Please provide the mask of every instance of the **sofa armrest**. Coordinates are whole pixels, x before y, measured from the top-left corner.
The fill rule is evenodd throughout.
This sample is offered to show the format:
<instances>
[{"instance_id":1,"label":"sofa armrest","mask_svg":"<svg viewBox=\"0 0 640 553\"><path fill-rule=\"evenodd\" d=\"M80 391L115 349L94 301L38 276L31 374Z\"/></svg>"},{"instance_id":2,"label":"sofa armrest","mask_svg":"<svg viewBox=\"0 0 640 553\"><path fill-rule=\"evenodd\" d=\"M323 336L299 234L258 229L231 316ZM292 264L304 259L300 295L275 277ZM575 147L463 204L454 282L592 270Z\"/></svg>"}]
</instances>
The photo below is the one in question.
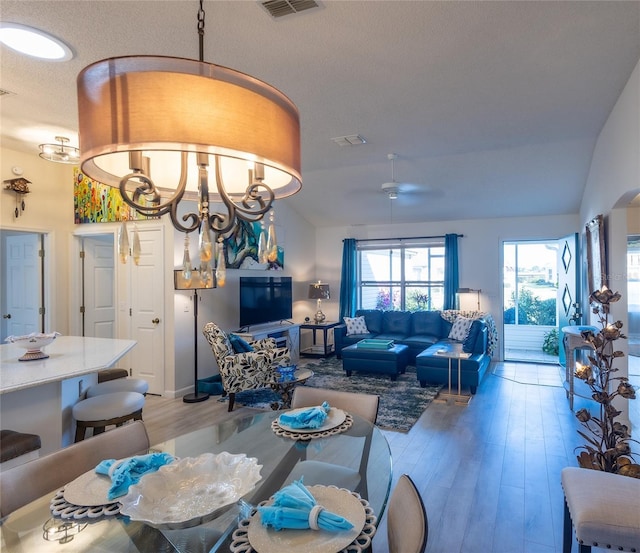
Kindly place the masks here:
<instances>
[{"instance_id":1,"label":"sofa armrest","mask_svg":"<svg viewBox=\"0 0 640 553\"><path fill-rule=\"evenodd\" d=\"M335 348L339 352L344 342L344 337L346 337L347 332L347 328L345 324L341 324L333 328Z\"/></svg>"}]
</instances>

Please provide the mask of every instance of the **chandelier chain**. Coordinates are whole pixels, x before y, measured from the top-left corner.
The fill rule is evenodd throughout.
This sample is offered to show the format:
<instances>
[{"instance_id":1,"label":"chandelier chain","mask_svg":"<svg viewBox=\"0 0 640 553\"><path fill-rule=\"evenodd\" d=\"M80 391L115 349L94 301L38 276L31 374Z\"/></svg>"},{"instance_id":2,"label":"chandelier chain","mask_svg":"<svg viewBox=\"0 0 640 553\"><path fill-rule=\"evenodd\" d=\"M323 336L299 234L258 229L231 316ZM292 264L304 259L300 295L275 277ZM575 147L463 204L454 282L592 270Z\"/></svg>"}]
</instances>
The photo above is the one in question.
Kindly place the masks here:
<instances>
[{"instance_id":1,"label":"chandelier chain","mask_svg":"<svg viewBox=\"0 0 640 553\"><path fill-rule=\"evenodd\" d=\"M204 40L205 18L205 12L203 8L203 0L200 0L199 5L199 9L197 13L197 26L199 38L199 61L202 62L204 61Z\"/></svg>"}]
</instances>

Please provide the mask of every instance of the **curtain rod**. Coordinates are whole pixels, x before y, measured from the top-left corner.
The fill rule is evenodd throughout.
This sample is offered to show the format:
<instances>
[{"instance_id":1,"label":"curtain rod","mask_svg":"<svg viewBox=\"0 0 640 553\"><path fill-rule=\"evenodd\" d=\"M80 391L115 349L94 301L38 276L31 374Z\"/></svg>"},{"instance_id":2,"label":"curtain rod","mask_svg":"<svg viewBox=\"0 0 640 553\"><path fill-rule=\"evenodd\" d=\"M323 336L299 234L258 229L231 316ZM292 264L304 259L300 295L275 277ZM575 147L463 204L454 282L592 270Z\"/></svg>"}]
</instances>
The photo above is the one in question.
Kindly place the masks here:
<instances>
[{"instance_id":1,"label":"curtain rod","mask_svg":"<svg viewBox=\"0 0 640 553\"><path fill-rule=\"evenodd\" d=\"M433 236L425 236L413 237L391 238L382 238L360 239L356 239L356 242L360 242L365 241L369 242L374 241L390 241L417 240L428 239L441 238L445 238L447 235L437 235ZM460 238L465 236L462 234L457 234L457 235Z\"/></svg>"}]
</instances>

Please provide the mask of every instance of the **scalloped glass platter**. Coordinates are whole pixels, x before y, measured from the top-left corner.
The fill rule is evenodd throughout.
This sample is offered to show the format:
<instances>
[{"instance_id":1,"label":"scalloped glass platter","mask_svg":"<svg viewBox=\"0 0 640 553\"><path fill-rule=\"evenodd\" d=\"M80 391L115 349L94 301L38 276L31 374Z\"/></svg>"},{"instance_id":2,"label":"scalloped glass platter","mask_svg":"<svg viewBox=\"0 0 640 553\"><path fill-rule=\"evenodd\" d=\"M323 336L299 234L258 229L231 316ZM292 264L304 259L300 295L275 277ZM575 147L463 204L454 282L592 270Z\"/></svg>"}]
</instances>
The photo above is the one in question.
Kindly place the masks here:
<instances>
[{"instance_id":1,"label":"scalloped glass platter","mask_svg":"<svg viewBox=\"0 0 640 553\"><path fill-rule=\"evenodd\" d=\"M259 553L281 553L285 551L312 553L335 553L343 549L353 542L363 529L366 519L366 512L360 500L352 495L348 490L322 486L309 486L308 488L318 503L330 511L344 517L355 526L349 531L332 532L319 530L293 530L289 529L277 531L263 526L258 513L254 514L251 518L248 530L248 539L252 548ZM271 499L267 504L273 503Z\"/></svg>"},{"instance_id":2,"label":"scalloped glass platter","mask_svg":"<svg viewBox=\"0 0 640 553\"><path fill-rule=\"evenodd\" d=\"M346 419L346 414L343 410L331 407L323 424L317 428L294 428L286 424L280 422L278 417L278 425L283 429L291 432L302 433L310 433L321 432L332 429L343 423ZM310 407L302 407L304 408L293 409L287 412L288 415L293 414L307 410Z\"/></svg>"},{"instance_id":3,"label":"scalloped glass platter","mask_svg":"<svg viewBox=\"0 0 640 553\"><path fill-rule=\"evenodd\" d=\"M248 457L244 454L231 454L226 451L218 454L205 453L197 457L187 457L170 464L162 466L158 471L143 476L139 482L131 487L126 495L119 499L122 505L121 514L158 528L169 529L181 529L201 524L212 520L224 512L255 487L256 483L261 480L260 473L262 466L257 464L257 459Z\"/></svg>"}]
</instances>

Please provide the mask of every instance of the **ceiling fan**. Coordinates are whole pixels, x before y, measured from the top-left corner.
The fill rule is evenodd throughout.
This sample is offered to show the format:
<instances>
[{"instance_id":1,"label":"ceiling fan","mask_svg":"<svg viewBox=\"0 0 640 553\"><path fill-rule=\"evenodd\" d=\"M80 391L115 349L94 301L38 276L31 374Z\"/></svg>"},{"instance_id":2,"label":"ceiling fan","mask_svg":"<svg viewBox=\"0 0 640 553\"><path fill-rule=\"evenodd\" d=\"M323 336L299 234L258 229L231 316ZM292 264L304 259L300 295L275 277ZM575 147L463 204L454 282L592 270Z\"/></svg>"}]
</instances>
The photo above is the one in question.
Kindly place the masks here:
<instances>
[{"instance_id":1,"label":"ceiling fan","mask_svg":"<svg viewBox=\"0 0 640 553\"><path fill-rule=\"evenodd\" d=\"M421 192L425 192L429 190L428 186L424 185L395 181L395 161L398 157L396 153L391 153L386 156L391 162L391 181L383 183L381 186L381 190L386 194L390 200L396 200L399 194L402 195L409 193Z\"/></svg>"}]
</instances>

